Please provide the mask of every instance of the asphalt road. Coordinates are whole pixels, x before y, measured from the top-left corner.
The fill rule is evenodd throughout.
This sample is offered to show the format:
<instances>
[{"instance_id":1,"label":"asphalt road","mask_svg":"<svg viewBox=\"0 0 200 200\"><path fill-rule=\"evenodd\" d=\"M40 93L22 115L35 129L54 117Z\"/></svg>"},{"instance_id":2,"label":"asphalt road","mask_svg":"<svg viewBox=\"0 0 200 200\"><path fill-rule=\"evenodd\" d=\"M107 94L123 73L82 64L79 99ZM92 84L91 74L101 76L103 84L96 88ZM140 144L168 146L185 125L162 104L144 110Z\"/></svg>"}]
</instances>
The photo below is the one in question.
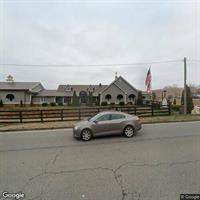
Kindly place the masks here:
<instances>
[{"instance_id":1,"label":"asphalt road","mask_svg":"<svg viewBox=\"0 0 200 200\"><path fill-rule=\"evenodd\" d=\"M44 200L176 200L180 200L180 193L200 193L200 122L192 122L188 123L178 123L162 124L144 125L142 130L134 137L129 139L117 136L113 137L109 137L97 138L89 142L81 142L73 138L71 129L40 131L14 132L0 133L0 196L4 190L13 193L21 191L25 194L25 199ZM0 197L1 200L6 198Z\"/></svg>"}]
</instances>

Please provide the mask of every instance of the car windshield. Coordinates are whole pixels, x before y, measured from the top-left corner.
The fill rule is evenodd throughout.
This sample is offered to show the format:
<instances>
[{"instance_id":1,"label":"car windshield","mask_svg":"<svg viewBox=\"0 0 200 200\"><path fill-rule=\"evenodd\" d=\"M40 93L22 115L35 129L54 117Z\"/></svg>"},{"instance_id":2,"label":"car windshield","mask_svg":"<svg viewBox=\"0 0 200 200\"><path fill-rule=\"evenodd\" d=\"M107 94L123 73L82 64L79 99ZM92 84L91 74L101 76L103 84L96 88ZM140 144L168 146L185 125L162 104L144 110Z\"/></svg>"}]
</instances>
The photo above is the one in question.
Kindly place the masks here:
<instances>
[{"instance_id":1,"label":"car windshield","mask_svg":"<svg viewBox=\"0 0 200 200\"><path fill-rule=\"evenodd\" d=\"M100 114L97 114L89 118L88 117L88 121L93 122L97 120L98 118L102 116L102 113L98 113Z\"/></svg>"}]
</instances>

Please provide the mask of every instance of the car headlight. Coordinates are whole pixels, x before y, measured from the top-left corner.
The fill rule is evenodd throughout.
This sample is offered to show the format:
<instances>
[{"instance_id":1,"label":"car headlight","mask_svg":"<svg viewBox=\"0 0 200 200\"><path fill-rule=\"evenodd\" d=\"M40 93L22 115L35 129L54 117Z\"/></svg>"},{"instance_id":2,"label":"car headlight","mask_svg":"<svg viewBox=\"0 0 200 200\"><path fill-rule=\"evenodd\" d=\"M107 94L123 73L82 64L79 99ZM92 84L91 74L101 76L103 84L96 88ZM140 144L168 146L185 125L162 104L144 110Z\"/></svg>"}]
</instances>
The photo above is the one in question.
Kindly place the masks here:
<instances>
[{"instance_id":1,"label":"car headlight","mask_svg":"<svg viewBox=\"0 0 200 200\"><path fill-rule=\"evenodd\" d=\"M80 127L81 126L76 126L75 125L74 130L78 130Z\"/></svg>"}]
</instances>

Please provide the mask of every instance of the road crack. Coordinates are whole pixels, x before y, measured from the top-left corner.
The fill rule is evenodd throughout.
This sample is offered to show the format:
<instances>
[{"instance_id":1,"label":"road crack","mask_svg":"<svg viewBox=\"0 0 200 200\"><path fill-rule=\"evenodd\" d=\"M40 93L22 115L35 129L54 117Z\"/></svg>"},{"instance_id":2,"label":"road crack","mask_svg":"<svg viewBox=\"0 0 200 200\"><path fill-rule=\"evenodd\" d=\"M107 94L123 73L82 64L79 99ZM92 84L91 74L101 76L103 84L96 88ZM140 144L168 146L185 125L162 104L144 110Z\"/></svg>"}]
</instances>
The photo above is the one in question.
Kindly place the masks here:
<instances>
[{"instance_id":1,"label":"road crack","mask_svg":"<svg viewBox=\"0 0 200 200\"><path fill-rule=\"evenodd\" d=\"M54 157L54 158L47 162L44 169L42 172L28 179L23 188L24 189L33 181L43 176L48 175L55 175L75 173L81 173L87 171L104 170L108 171L112 173L115 180L121 191L121 196L122 194L121 200L125 200L128 195L131 195L132 199L135 200L137 197L137 200L141 199L141 194L136 192L132 192L130 193L125 187L123 181L123 175L118 172L124 167L130 166L135 167L157 167L166 165L170 166L186 164L195 163L200 162L200 160L193 160L183 161L170 162L150 163L137 163L134 161L127 162L123 163L116 168L115 169L111 168L104 167L86 168L79 169L73 170L50 171L47 171L47 167L48 167L50 163L53 164L55 164L59 156L59 153L57 153ZM43 192L42 190L42 194L43 196Z\"/></svg>"}]
</instances>

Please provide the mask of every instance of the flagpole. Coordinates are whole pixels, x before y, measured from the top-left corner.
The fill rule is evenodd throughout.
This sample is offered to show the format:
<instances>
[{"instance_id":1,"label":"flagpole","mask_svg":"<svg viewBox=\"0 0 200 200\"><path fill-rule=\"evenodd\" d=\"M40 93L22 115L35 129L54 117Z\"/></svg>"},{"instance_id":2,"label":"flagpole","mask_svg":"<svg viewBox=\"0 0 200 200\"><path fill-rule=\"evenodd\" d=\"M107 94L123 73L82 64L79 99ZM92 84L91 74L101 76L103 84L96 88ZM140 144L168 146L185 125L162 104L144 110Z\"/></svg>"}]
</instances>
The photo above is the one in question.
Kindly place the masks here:
<instances>
[{"instance_id":1,"label":"flagpole","mask_svg":"<svg viewBox=\"0 0 200 200\"><path fill-rule=\"evenodd\" d=\"M151 86L152 88L151 74L151 66L150 66L146 76L145 84L147 88L147 93L149 94L150 98L151 101L152 99L152 90Z\"/></svg>"}]
</instances>

